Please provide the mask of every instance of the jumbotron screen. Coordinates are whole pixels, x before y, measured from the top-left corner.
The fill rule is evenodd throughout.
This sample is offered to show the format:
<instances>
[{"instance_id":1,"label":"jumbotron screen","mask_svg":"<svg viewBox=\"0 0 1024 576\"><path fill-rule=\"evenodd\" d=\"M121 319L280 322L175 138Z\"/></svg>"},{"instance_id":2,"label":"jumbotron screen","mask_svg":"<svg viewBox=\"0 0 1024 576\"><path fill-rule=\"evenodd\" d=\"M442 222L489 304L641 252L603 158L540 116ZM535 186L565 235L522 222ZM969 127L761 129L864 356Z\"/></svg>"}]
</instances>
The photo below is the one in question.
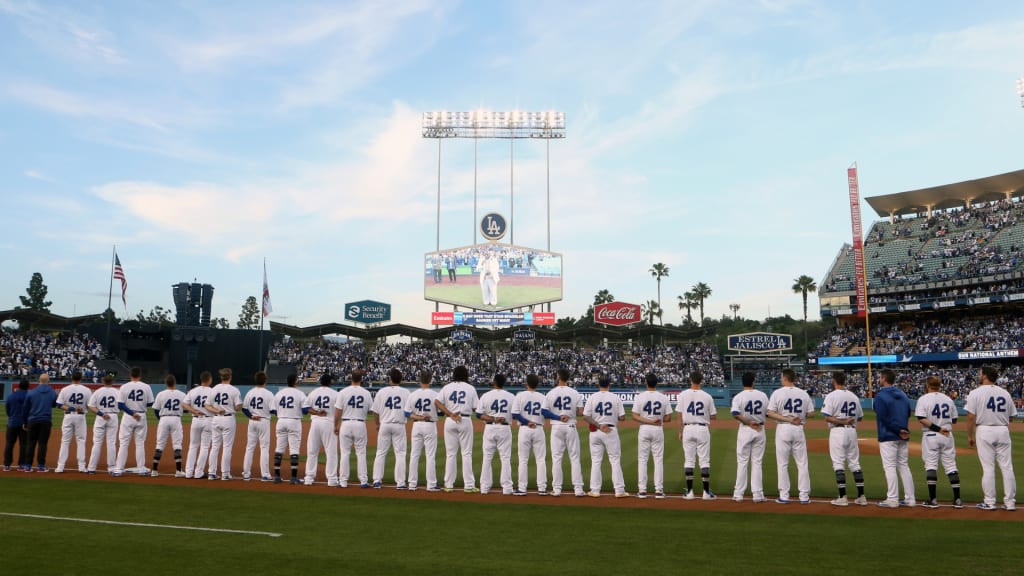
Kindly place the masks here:
<instances>
[{"instance_id":1,"label":"jumbotron screen","mask_svg":"<svg viewBox=\"0 0 1024 576\"><path fill-rule=\"evenodd\" d=\"M426 254L423 269L425 299L472 309L497 311L562 300L562 254L507 244L478 244Z\"/></svg>"}]
</instances>

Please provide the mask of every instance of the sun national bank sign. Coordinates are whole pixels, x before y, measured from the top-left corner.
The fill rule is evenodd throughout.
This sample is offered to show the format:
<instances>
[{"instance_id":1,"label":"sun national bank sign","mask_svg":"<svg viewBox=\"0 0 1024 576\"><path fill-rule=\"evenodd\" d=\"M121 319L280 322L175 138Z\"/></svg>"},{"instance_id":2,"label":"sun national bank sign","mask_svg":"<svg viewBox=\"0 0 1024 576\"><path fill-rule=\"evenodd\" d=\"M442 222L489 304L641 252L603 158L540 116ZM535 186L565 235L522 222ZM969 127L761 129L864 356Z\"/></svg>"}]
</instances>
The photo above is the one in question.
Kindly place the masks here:
<instances>
[{"instance_id":1,"label":"sun national bank sign","mask_svg":"<svg viewBox=\"0 0 1024 576\"><path fill-rule=\"evenodd\" d=\"M391 315L391 304L368 300L345 304L345 320L359 323L370 324L390 321Z\"/></svg>"},{"instance_id":2,"label":"sun national bank sign","mask_svg":"<svg viewBox=\"0 0 1024 576\"><path fill-rule=\"evenodd\" d=\"M788 334L777 334L771 333L759 332L734 335L728 336L728 349L733 351L757 353L778 352L792 349L792 336Z\"/></svg>"}]
</instances>

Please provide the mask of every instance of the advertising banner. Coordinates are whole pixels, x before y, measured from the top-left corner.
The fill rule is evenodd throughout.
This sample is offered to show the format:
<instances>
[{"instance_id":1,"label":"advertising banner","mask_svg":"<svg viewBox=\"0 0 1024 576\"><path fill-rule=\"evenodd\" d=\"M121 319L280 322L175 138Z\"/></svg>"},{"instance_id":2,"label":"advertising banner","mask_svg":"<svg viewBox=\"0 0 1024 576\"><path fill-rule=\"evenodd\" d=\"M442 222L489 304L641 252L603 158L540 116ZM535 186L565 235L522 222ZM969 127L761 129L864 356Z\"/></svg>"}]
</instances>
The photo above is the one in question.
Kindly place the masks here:
<instances>
[{"instance_id":1,"label":"advertising banner","mask_svg":"<svg viewBox=\"0 0 1024 576\"><path fill-rule=\"evenodd\" d=\"M594 311L594 322L614 326L624 326L640 322L642 318L640 305L621 302L611 302L595 306Z\"/></svg>"},{"instance_id":2,"label":"advertising banner","mask_svg":"<svg viewBox=\"0 0 1024 576\"><path fill-rule=\"evenodd\" d=\"M391 305L389 304L370 300L364 300L345 304L345 320L355 322L369 324L373 323L386 322L391 319Z\"/></svg>"},{"instance_id":3,"label":"advertising banner","mask_svg":"<svg viewBox=\"0 0 1024 576\"><path fill-rule=\"evenodd\" d=\"M848 180L853 242L854 270L855 276L857 316L864 317L867 313L868 305L863 244L862 222L860 208L859 184L856 164L848 169Z\"/></svg>"}]
</instances>

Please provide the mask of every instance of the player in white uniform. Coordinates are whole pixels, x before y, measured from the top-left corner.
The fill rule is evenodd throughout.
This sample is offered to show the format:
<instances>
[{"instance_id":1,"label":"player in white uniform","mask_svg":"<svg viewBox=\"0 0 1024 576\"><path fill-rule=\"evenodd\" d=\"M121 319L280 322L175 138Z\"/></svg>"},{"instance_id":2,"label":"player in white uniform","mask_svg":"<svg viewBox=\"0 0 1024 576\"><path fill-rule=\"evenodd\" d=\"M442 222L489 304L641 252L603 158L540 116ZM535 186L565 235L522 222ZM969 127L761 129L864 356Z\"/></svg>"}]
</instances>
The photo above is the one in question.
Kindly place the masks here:
<instances>
[{"instance_id":1,"label":"player in white uniform","mask_svg":"<svg viewBox=\"0 0 1024 576\"><path fill-rule=\"evenodd\" d=\"M518 488L512 495L521 496L527 495L529 464L531 452L533 453L536 469L536 482L539 495L547 495L547 472L546 463L547 449L544 428L544 418L541 412L545 397L536 390L540 381L536 374L529 374L526 378L526 389L516 395L512 408L512 417L519 422L518 439Z\"/></svg>"},{"instance_id":2,"label":"player in white uniform","mask_svg":"<svg viewBox=\"0 0 1024 576\"><path fill-rule=\"evenodd\" d=\"M664 499L664 424L671 421L673 410L670 399L664 394L657 391L658 379L657 374L649 373L645 378L647 389L635 398L631 415L632 419L640 424L638 435L638 498L643 499L647 498L648 474L648 462L653 456L653 481L656 499Z\"/></svg>"},{"instance_id":3,"label":"player in white uniform","mask_svg":"<svg viewBox=\"0 0 1024 576\"><path fill-rule=\"evenodd\" d=\"M859 449L856 428L857 423L863 419L863 409L859 398L852 392L846 389L846 373L839 371L831 373L834 390L825 396L821 412L829 427L829 441L830 455L838 489L838 497L830 502L834 506L848 506L846 479L846 465L853 474L858 495L854 503L867 506L867 500L864 494L864 478L859 459Z\"/></svg>"},{"instance_id":4,"label":"player in white uniform","mask_svg":"<svg viewBox=\"0 0 1024 576\"><path fill-rule=\"evenodd\" d=\"M182 456L183 432L181 420L187 398L185 394L176 388L176 378L172 375L166 375L165 380L166 389L158 393L154 401L154 410L158 418L157 439L152 464L151 476L159 477L158 466L163 454L163 448L169 439L171 440L176 471L174 477L184 477L185 475L182 469Z\"/></svg>"},{"instance_id":5,"label":"player in white uniform","mask_svg":"<svg viewBox=\"0 0 1024 576\"><path fill-rule=\"evenodd\" d=\"M288 448L291 468L291 484L299 484L301 481L298 474L301 439L303 410L302 406L306 398L304 393L296 388L298 377L293 373L288 375L286 380L287 386L279 391L275 396L275 402L278 418L275 431L277 440L275 448L274 465L274 483L282 483L281 472L281 467L284 451Z\"/></svg>"},{"instance_id":6,"label":"player in white uniform","mask_svg":"<svg viewBox=\"0 0 1024 576\"><path fill-rule=\"evenodd\" d=\"M928 508L939 508L936 498L937 484L937 471L940 458L945 472L950 482L953 493L953 508L963 508L960 496L960 480L956 460L954 439L951 426L956 423L958 415L957 407L949 397L941 392L941 380L935 376L929 376L926 380L927 393L917 400L915 415L922 426L922 457L925 467L929 498L922 505Z\"/></svg>"},{"instance_id":7,"label":"player in white uniform","mask_svg":"<svg viewBox=\"0 0 1024 576\"><path fill-rule=\"evenodd\" d=\"M236 432L236 424L235 415L242 407L242 398L237 388L231 384L232 372L230 368L224 368L219 371L221 382L212 388L210 394L210 399L206 406L207 410L213 414L212 421L212 439L209 457L209 470L208 479L213 480L217 478L218 463L221 471L221 480L227 481L232 479L231 470L232 453Z\"/></svg>"},{"instance_id":8,"label":"player in white uniform","mask_svg":"<svg viewBox=\"0 0 1024 576\"><path fill-rule=\"evenodd\" d=\"M61 428L61 445L55 473L63 473L69 454L69 449L72 438L76 441L76 454L79 472L86 473L86 445L87 427L85 415L92 394L90 390L81 384L82 374L78 371L74 371L71 377L72 384L62 389L57 398L57 407L64 411L64 416Z\"/></svg>"},{"instance_id":9,"label":"player in white uniform","mask_svg":"<svg viewBox=\"0 0 1024 576\"><path fill-rule=\"evenodd\" d=\"M194 388L189 391L186 398L185 409L189 411L192 417L190 427L190 443L185 466L185 479L202 479L205 475L210 448L212 441L212 413L206 410L205 406L209 402L212 380L212 374L204 370L200 375L200 386Z\"/></svg>"},{"instance_id":10,"label":"player in white uniform","mask_svg":"<svg viewBox=\"0 0 1024 576\"><path fill-rule=\"evenodd\" d=\"M500 483L503 495L512 495L514 491L511 468L512 435L510 423L512 419L511 412L515 397L503 388L507 381L505 375L498 373L492 379L492 389L480 397L477 409L477 417L485 423L482 451L482 466L480 476L480 492L487 495L493 483L493 472L492 463L496 452L500 461Z\"/></svg>"},{"instance_id":11,"label":"player in white uniform","mask_svg":"<svg viewBox=\"0 0 1024 576\"><path fill-rule=\"evenodd\" d=\"M965 405L968 416L967 430L970 447L977 446L979 458L983 469L982 486L984 501L978 504L978 508L986 510L996 510L997 497L995 478L995 465L997 462L1003 478L1004 498L1004 509L1011 511L1015 510L1015 498L1016 486L1011 453L1011 440L1008 427L1010 420L1018 414L1012 398L1006 390L995 384L999 376L998 372L994 367L986 366L981 369L980 386L970 392Z\"/></svg>"},{"instance_id":12,"label":"player in white uniform","mask_svg":"<svg viewBox=\"0 0 1024 576\"><path fill-rule=\"evenodd\" d=\"M147 475L151 472L146 467L145 444L148 428L148 424L146 416L147 408L153 404L154 398L151 387L147 384L141 381L141 369L133 367L130 372L130 381L122 386L120 391L121 401L119 407L125 415L121 422L118 438L119 444L117 455L117 460L113 476L121 476L127 463L129 445L133 440L135 444L136 470L137 475Z\"/></svg>"},{"instance_id":13,"label":"player in white uniform","mask_svg":"<svg viewBox=\"0 0 1024 576\"><path fill-rule=\"evenodd\" d=\"M590 490L588 495L592 497L600 497L603 480L601 467L605 453L607 453L612 475L614 494L616 498L625 498L630 496L626 491L621 464L621 444L616 425L625 419L625 409L620 397L610 392L610 378L601 377L598 383L599 391L588 398L583 410L583 418L591 427L589 438L591 458Z\"/></svg>"},{"instance_id":14,"label":"player in white uniform","mask_svg":"<svg viewBox=\"0 0 1024 576\"><path fill-rule=\"evenodd\" d=\"M803 425L814 412L814 407L811 399L807 392L795 387L796 373L790 369L783 369L781 379L782 387L774 391L769 399L767 416L780 423L776 429L775 439L779 496L775 502L788 505L790 490L789 463L790 456L795 461L798 471L798 486L799 500L801 504L809 504L811 487L806 440Z\"/></svg>"},{"instance_id":15,"label":"player in white uniform","mask_svg":"<svg viewBox=\"0 0 1024 576\"><path fill-rule=\"evenodd\" d=\"M575 389L569 386L570 373L566 368L560 368L557 372L557 384L545 397L545 401L542 407L542 415L551 421L550 450L552 457L552 496L560 496L563 488L563 478L562 459L567 452L570 460L571 476L575 496L584 497L582 470L580 460L580 441L576 426L577 419L582 413L581 397Z\"/></svg>"},{"instance_id":16,"label":"player in white uniform","mask_svg":"<svg viewBox=\"0 0 1024 576\"><path fill-rule=\"evenodd\" d=\"M307 459L304 485L311 486L315 481L317 476L318 460L321 448L325 451L326 459L325 473L329 487L336 487L338 483L338 465L337 461L338 453L337 441L338 437L334 432L335 406L337 398L337 392L331 388L332 378L328 373L320 376L320 387L310 393L303 404L303 410L311 415L311 420L307 438Z\"/></svg>"},{"instance_id":17,"label":"player in white uniform","mask_svg":"<svg viewBox=\"0 0 1024 576\"><path fill-rule=\"evenodd\" d=\"M411 491L417 490L419 461L421 453L425 454L426 491L431 492L441 491L437 484L436 460L438 411L435 403L438 396L437 392L431 389L432 374L425 370L420 372L420 388L410 394L406 407L406 417L413 422L411 436L407 488Z\"/></svg>"},{"instance_id":18,"label":"player in white uniform","mask_svg":"<svg viewBox=\"0 0 1024 576\"><path fill-rule=\"evenodd\" d=\"M242 410L249 420L247 430L246 448L243 461L243 472L242 477L244 481L250 480L252 463L257 444L260 450L260 463L261 481L268 482L273 481L270 472L270 438L271 418L276 412L275 395L266 389L267 376L265 372L259 371L254 376L255 387L248 391L242 401Z\"/></svg>"},{"instance_id":19,"label":"player in white uniform","mask_svg":"<svg viewBox=\"0 0 1024 576\"><path fill-rule=\"evenodd\" d=\"M472 416L478 404L478 398L475 388L468 383L469 373L465 366L457 366L453 371L453 380L442 388L435 403L439 411L445 414L444 432L446 456L444 479L444 491L451 492L454 488L458 464L458 455L461 451L463 484L465 493L479 492L475 485L475 478L473 470L473 446L474 438Z\"/></svg>"},{"instance_id":20,"label":"player in white uniform","mask_svg":"<svg viewBox=\"0 0 1024 576\"><path fill-rule=\"evenodd\" d=\"M389 386L378 391L371 409L377 424L377 449L373 469L373 488L381 489L388 451L393 448L395 456L394 477L398 491L406 489L407 442L405 409L409 395L408 391L401 387L403 375L399 369L393 367L389 372Z\"/></svg>"},{"instance_id":21,"label":"player in white uniform","mask_svg":"<svg viewBox=\"0 0 1024 576\"><path fill-rule=\"evenodd\" d=\"M91 451L87 470L87 474L95 474L104 443L106 444L107 462L108 472L112 473L116 466L116 436L118 428L118 422L119 406L121 402L119 390L113 388L114 377L110 375L105 375L102 380L104 386L91 395L88 405L89 410L96 415L93 427L93 445Z\"/></svg>"},{"instance_id":22,"label":"player in white uniform","mask_svg":"<svg viewBox=\"0 0 1024 576\"><path fill-rule=\"evenodd\" d=\"M340 460L339 487L346 488L351 472L351 454L354 448L357 464L357 475L361 488L370 488L367 466L367 434L366 419L373 402L372 396L362 385L363 372L355 370L351 375L350 385L338 392L335 407L337 411L334 427L337 431L340 450Z\"/></svg>"},{"instance_id":23,"label":"player in white uniform","mask_svg":"<svg viewBox=\"0 0 1024 576\"><path fill-rule=\"evenodd\" d=\"M753 503L765 502L763 483L763 471L762 467L766 442L764 427L769 398L766 394L754 388L756 378L754 373L747 372L742 375L743 390L732 399L731 414L740 424L737 434L736 446L737 462L736 480L733 493L733 501L742 502L748 484L747 478L749 466L750 485Z\"/></svg>"},{"instance_id":24,"label":"player in white uniform","mask_svg":"<svg viewBox=\"0 0 1024 576\"><path fill-rule=\"evenodd\" d=\"M701 372L691 372L690 377L690 389L682 391L677 398L676 410L679 414L681 423L679 437L684 449L684 471L686 482L686 489L683 499L694 499L693 486L695 466L699 462L703 489L702 500L715 500L716 496L710 489L710 421L716 418L717 411L712 396L701 389L702 377Z\"/></svg>"}]
</instances>

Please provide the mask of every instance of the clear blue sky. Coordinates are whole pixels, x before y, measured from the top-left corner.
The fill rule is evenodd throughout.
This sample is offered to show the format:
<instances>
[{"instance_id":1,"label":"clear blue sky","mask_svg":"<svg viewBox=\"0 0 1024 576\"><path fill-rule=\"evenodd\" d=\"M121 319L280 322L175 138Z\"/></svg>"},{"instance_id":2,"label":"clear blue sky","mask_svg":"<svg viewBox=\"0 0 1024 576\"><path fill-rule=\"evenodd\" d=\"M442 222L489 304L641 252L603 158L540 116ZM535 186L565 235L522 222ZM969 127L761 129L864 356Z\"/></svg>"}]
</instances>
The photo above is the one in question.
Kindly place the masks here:
<instances>
[{"instance_id":1,"label":"clear blue sky","mask_svg":"<svg viewBox=\"0 0 1024 576\"><path fill-rule=\"evenodd\" d=\"M111 248L116 243L129 282L128 313L172 306L170 284L195 278L215 286L214 313L234 323L245 297L261 289L263 257L267 258L275 319L302 325L341 320L344 302L368 298L391 302L395 320L426 326L433 305L422 300L421 255L433 249L437 143L420 137L420 113L431 110L562 110L567 114L568 138L552 144L553 249L565 254L565 300L553 307L560 316L579 316L601 288L624 301L641 302L656 297L648 267L660 260L672 269L661 285L667 321L679 321L675 297L702 280L714 289L706 313L717 318L736 302L746 317L800 313L800 300L788 288L801 273L821 280L842 243L850 240L845 168L859 162L863 195L885 194L1021 169L1023 114L1013 83L1024 74L1024 4L1017 2L807 2L796 0L697 2L466 2L419 0L303 4L287 2L71 3L0 0L0 209L5 218L0 308L15 307L33 272L43 273L56 314L101 312L106 305ZM472 143L446 142L442 173L442 246L467 245L472 233ZM516 151L516 241L545 246L543 144L523 141ZM480 211L508 212L508 143L480 142ZM877 217L864 205L865 230Z\"/></svg>"}]
</instances>

